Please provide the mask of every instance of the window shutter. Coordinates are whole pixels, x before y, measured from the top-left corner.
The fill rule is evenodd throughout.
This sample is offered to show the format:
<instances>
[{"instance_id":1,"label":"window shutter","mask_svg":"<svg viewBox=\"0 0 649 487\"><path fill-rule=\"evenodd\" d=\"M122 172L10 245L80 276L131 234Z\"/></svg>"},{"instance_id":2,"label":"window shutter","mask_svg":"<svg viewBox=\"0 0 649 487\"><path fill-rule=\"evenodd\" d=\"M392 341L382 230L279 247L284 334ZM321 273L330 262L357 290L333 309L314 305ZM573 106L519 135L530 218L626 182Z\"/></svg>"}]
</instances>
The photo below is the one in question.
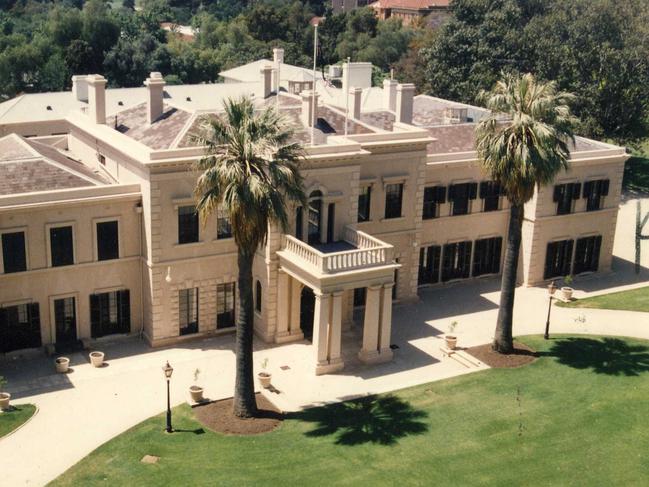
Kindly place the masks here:
<instances>
[{"instance_id":1,"label":"window shutter","mask_svg":"<svg viewBox=\"0 0 649 487\"><path fill-rule=\"evenodd\" d=\"M555 203L560 201L565 190L565 185L555 185L554 187L553 200Z\"/></svg>"},{"instance_id":2,"label":"window shutter","mask_svg":"<svg viewBox=\"0 0 649 487\"><path fill-rule=\"evenodd\" d=\"M464 242L463 249L463 255L462 264L463 266L462 277L467 278L470 276L471 266L471 258L472 242ZM477 188L477 183L476 186Z\"/></svg>"},{"instance_id":3,"label":"window shutter","mask_svg":"<svg viewBox=\"0 0 649 487\"><path fill-rule=\"evenodd\" d=\"M119 331L123 333L129 333L131 329L130 310L130 290L123 290L118 292L119 300Z\"/></svg>"},{"instance_id":4,"label":"window shutter","mask_svg":"<svg viewBox=\"0 0 649 487\"><path fill-rule=\"evenodd\" d=\"M589 239L587 238L577 239L576 249L575 247L574 269L573 270L574 274L579 274L585 271L587 267L587 263L585 261L586 254L586 250L588 243Z\"/></svg>"},{"instance_id":5,"label":"window shutter","mask_svg":"<svg viewBox=\"0 0 649 487\"><path fill-rule=\"evenodd\" d=\"M456 186L454 185L450 185L448 188L448 198L449 200L453 200L455 199L456 191Z\"/></svg>"},{"instance_id":6,"label":"window shutter","mask_svg":"<svg viewBox=\"0 0 649 487\"><path fill-rule=\"evenodd\" d=\"M591 265L591 267L593 271L597 271L599 268L599 259L602 240L602 236L596 236L595 239L593 254Z\"/></svg>"},{"instance_id":7,"label":"window shutter","mask_svg":"<svg viewBox=\"0 0 649 487\"><path fill-rule=\"evenodd\" d=\"M607 196L609 192L609 187L610 181L607 179L601 181L601 195L603 196Z\"/></svg>"},{"instance_id":8,"label":"window shutter","mask_svg":"<svg viewBox=\"0 0 649 487\"><path fill-rule=\"evenodd\" d=\"M424 190L424 202L428 202L435 201L435 188L431 187L426 187Z\"/></svg>"},{"instance_id":9,"label":"window shutter","mask_svg":"<svg viewBox=\"0 0 649 487\"><path fill-rule=\"evenodd\" d=\"M564 254L564 259L562 267L562 275L569 275L571 272L572 257L574 244L574 240L568 240L566 242Z\"/></svg>"},{"instance_id":10,"label":"window shutter","mask_svg":"<svg viewBox=\"0 0 649 487\"><path fill-rule=\"evenodd\" d=\"M7 310L4 308L0 308L0 352L4 353L9 350L10 341L7 318Z\"/></svg>"},{"instance_id":11,"label":"window shutter","mask_svg":"<svg viewBox=\"0 0 649 487\"><path fill-rule=\"evenodd\" d=\"M544 274L544 279L548 279L554 277L553 266L553 262L555 261L556 257L557 246L556 242L551 242L547 244L546 258Z\"/></svg>"},{"instance_id":12,"label":"window shutter","mask_svg":"<svg viewBox=\"0 0 649 487\"><path fill-rule=\"evenodd\" d=\"M439 282L440 267L441 251L441 246L435 246L429 248L429 254L432 248L433 256L433 262L431 272L432 276L431 283L435 283Z\"/></svg>"},{"instance_id":13,"label":"window shutter","mask_svg":"<svg viewBox=\"0 0 649 487\"><path fill-rule=\"evenodd\" d=\"M444 246L442 268L442 281L447 281L450 279L451 269L451 265L456 248L456 245L452 244L448 244Z\"/></svg>"},{"instance_id":14,"label":"window shutter","mask_svg":"<svg viewBox=\"0 0 649 487\"><path fill-rule=\"evenodd\" d=\"M100 300L99 295L95 294L90 294L90 309L91 331L91 336L94 338L98 337L102 335L101 325L100 310Z\"/></svg>"},{"instance_id":15,"label":"window shutter","mask_svg":"<svg viewBox=\"0 0 649 487\"><path fill-rule=\"evenodd\" d=\"M492 269L493 273L498 273L500 270L500 266L502 246L502 237L495 238L493 253L493 260L492 265L493 265Z\"/></svg>"},{"instance_id":16,"label":"window shutter","mask_svg":"<svg viewBox=\"0 0 649 487\"><path fill-rule=\"evenodd\" d=\"M446 201L446 187L444 186L438 186L437 189L436 199L438 204L444 204Z\"/></svg>"},{"instance_id":17,"label":"window shutter","mask_svg":"<svg viewBox=\"0 0 649 487\"><path fill-rule=\"evenodd\" d=\"M35 303L30 303L29 308L29 314L31 329L31 340L30 347L40 347L42 344L41 338L40 319L39 303L37 302Z\"/></svg>"},{"instance_id":18,"label":"window shutter","mask_svg":"<svg viewBox=\"0 0 649 487\"><path fill-rule=\"evenodd\" d=\"M581 191L581 183L573 183L572 186L572 199L575 200L579 199Z\"/></svg>"},{"instance_id":19,"label":"window shutter","mask_svg":"<svg viewBox=\"0 0 649 487\"><path fill-rule=\"evenodd\" d=\"M584 198L588 198L591 196L592 192L593 182L589 181L584 183L582 197Z\"/></svg>"},{"instance_id":20,"label":"window shutter","mask_svg":"<svg viewBox=\"0 0 649 487\"><path fill-rule=\"evenodd\" d=\"M479 192L480 199L484 199L487 197L488 191L489 182L488 181L484 181L480 183L480 194Z\"/></svg>"},{"instance_id":21,"label":"window shutter","mask_svg":"<svg viewBox=\"0 0 649 487\"><path fill-rule=\"evenodd\" d=\"M474 200L476 199L477 195L477 183L468 183L468 187L469 199Z\"/></svg>"}]
</instances>

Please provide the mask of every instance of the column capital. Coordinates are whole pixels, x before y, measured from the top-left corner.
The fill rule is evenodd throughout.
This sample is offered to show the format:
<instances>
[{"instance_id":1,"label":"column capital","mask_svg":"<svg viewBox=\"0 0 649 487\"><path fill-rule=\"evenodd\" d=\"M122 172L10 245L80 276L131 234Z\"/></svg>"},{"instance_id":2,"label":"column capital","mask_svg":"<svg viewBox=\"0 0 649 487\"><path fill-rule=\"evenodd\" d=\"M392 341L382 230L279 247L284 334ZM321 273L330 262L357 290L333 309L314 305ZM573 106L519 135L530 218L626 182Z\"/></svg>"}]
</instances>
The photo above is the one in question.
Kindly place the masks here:
<instances>
[{"instance_id":1,"label":"column capital","mask_svg":"<svg viewBox=\"0 0 649 487\"><path fill-rule=\"evenodd\" d=\"M382 287L382 285L380 284L375 284L377 285L373 285L367 286L367 289L373 291L377 291L381 289Z\"/></svg>"},{"instance_id":2,"label":"column capital","mask_svg":"<svg viewBox=\"0 0 649 487\"><path fill-rule=\"evenodd\" d=\"M321 299L328 299L330 296L331 298L331 293L324 293L320 290L313 290L313 293L316 298Z\"/></svg>"},{"instance_id":3,"label":"column capital","mask_svg":"<svg viewBox=\"0 0 649 487\"><path fill-rule=\"evenodd\" d=\"M383 284L383 288L386 289L391 289L396 284L393 282L389 283L387 283Z\"/></svg>"},{"instance_id":4,"label":"column capital","mask_svg":"<svg viewBox=\"0 0 649 487\"><path fill-rule=\"evenodd\" d=\"M341 297L344 293L344 291L340 290L339 291L335 291L330 294L332 294L334 298Z\"/></svg>"}]
</instances>

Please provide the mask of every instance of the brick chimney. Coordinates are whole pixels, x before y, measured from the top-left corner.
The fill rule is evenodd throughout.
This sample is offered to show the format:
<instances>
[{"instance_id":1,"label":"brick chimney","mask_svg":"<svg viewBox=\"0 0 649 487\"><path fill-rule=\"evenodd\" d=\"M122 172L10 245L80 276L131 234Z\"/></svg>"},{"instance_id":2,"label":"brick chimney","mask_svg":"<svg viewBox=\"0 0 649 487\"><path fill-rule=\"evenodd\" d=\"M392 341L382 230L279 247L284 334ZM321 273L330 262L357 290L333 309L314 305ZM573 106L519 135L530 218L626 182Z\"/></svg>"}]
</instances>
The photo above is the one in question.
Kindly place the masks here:
<instances>
[{"instance_id":1,"label":"brick chimney","mask_svg":"<svg viewBox=\"0 0 649 487\"><path fill-rule=\"evenodd\" d=\"M165 82L160 72L151 72L149 77L145 80L144 84L147 88L148 93L147 104L147 119L149 124L154 123L163 113L163 95Z\"/></svg>"},{"instance_id":2,"label":"brick chimney","mask_svg":"<svg viewBox=\"0 0 649 487\"><path fill-rule=\"evenodd\" d=\"M262 88L263 97L266 98L271 95L272 89L272 78L273 68L270 64L265 66L260 69L261 77L263 90Z\"/></svg>"},{"instance_id":3,"label":"brick chimney","mask_svg":"<svg viewBox=\"0 0 649 487\"><path fill-rule=\"evenodd\" d=\"M362 88L350 88L348 94L350 98L349 103L349 108L350 110L349 115L355 119L360 119L361 113L361 106Z\"/></svg>"},{"instance_id":4,"label":"brick chimney","mask_svg":"<svg viewBox=\"0 0 649 487\"><path fill-rule=\"evenodd\" d=\"M300 95L302 100L301 116L301 120L303 124L307 127L312 127L314 120L314 101L317 108L318 95L316 93L314 98L313 90L303 90Z\"/></svg>"},{"instance_id":5,"label":"brick chimney","mask_svg":"<svg viewBox=\"0 0 649 487\"><path fill-rule=\"evenodd\" d=\"M415 86L411 83L399 84L396 89L396 121L402 123L411 124L413 117L413 103Z\"/></svg>"},{"instance_id":6,"label":"brick chimney","mask_svg":"<svg viewBox=\"0 0 649 487\"><path fill-rule=\"evenodd\" d=\"M106 124L106 103L105 88L107 81L102 75L97 74L87 75L86 79L88 94L88 115L92 121L97 124Z\"/></svg>"},{"instance_id":7,"label":"brick chimney","mask_svg":"<svg viewBox=\"0 0 649 487\"><path fill-rule=\"evenodd\" d=\"M394 112L396 111L396 100L397 86L398 84L396 80L390 79L385 79L383 82L383 109Z\"/></svg>"},{"instance_id":8,"label":"brick chimney","mask_svg":"<svg viewBox=\"0 0 649 487\"><path fill-rule=\"evenodd\" d=\"M81 101L88 102L88 92L87 75L73 75L72 78L72 93L76 100Z\"/></svg>"}]
</instances>

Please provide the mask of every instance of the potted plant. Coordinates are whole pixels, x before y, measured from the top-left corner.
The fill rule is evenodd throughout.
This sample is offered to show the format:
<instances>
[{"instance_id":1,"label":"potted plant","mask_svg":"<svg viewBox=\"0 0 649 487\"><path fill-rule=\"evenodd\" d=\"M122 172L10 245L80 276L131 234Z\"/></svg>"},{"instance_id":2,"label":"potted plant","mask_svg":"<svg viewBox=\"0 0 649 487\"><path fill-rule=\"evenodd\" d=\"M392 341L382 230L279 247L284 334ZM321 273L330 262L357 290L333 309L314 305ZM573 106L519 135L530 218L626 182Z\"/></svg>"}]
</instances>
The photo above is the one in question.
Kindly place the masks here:
<instances>
[{"instance_id":1,"label":"potted plant","mask_svg":"<svg viewBox=\"0 0 649 487\"><path fill-rule=\"evenodd\" d=\"M11 394L7 392L2 391L7 382L4 377L0 376L0 409L5 410L9 409L10 405Z\"/></svg>"},{"instance_id":2,"label":"potted plant","mask_svg":"<svg viewBox=\"0 0 649 487\"><path fill-rule=\"evenodd\" d=\"M265 358L261 363L262 371L258 373L258 378L261 386L266 389L270 388L271 377L272 377L270 373L266 372L266 370L268 363L268 358Z\"/></svg>"},{"instance_id":3,"label":"potted plant","mask_svg":"<svg viewBox=\"0 0 649 487\"><path fill-rule=\"evenodd\" d=\"M90 352L89 357L92 365L97 368L102 367L104 360L105 353L98 351L92 351L94 352Z\"/></svg>"},{"instance_id":4,"label":"potted plant","mask_svg":"<svg viewBox=\"0 0 649 487\"><path fill-rule=\"evenodd\" d=\"M67 373L69 369L69 367L70 359L66 357L59 357L55 359L55 365L57 374L58 373Z\"/></svg>"},{"instance_id":5,"label":"potted plant","mask_svg":"<svg viewBox=\"0 0 649 487\"><path fill-rule=\"evenodd\" d=\"M200 370L197 368L194 372L194 380L195 384L189 387L189 389L192 400L197 403L204 400L203 395L204 391L202 387L198 386L196 383L200 374Z\"/></svg>"},{"instance_id":6,"label":"potted plant","mask_svg":"<svg viewBox=\"0 0 649 487\"><path fill-rule=\"evenodd\" d=\"M573 280L572 275L568 275L564 277L564 282L566 285L561 288L561 290L564 301L570 301L572 297L574 290L570 285L572 284Z\"/></svg>"},{"instance_id":7,"label":"potted plant","mask_svg":"<svg viewBox=\"0 0 649 487\"><path fill-rule=\"evenodd\" d=\"M458 323L457 321L454 321L449 325L447 334L445 336L446 345L449 350L455 350L457 343L457 336L453 335Z\"/></svg>"}]
</instances>

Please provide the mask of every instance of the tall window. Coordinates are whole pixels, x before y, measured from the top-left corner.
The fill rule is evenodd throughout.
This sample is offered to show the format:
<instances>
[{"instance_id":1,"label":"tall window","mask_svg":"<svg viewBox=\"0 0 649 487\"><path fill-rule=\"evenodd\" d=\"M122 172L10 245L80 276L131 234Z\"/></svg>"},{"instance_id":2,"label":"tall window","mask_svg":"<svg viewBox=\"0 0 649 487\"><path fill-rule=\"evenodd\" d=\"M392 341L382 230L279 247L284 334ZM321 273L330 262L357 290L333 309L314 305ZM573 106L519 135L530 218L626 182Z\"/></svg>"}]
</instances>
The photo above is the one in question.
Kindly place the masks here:
<instances>
[{"instance_id":1,"label":"tall window","mask_svg":"<svg viewBox=\"0 0 649 487\"><path fill-rule=\"evenodd\" d=\"M572 255L574 242L573 240L564 240L560 241L549 242L547 246L544 279L549 279L569 275L571 270Z\"/></svg>"},{"instance_id":2,"label":"tall window","mask_svg":"<svg viewBox=\"0 0 649 487\"><path fill-rule=\"evenodd\" d=\"M583 197L587 199L587 211L595 211L601 209L603 197L608 195L609 187L609 180L596 180L594 181L589 181L584 183L583 192Z\"/></svg>"},{"instance_id":3,"label":"tall window","mask_svg":"<svg viewBox=\"0 0 649 487\"><path fill-rule=\"evenodd\" d=\"M184 206L178 208L178 243L181 244L199 242L199 219L195 206Z\"/></svg>"},{"instance_id":4,"label":"tall window","mask_svg":"<svg viewBox=\"0 0 649 487\"><path fill-rule=\"evenodd\" d=\"M469 214L469 201L477 198L477 183L463 183L449 186L448 194L448 198L452 205L451 213L453 216Z\"/></svg>"},{"instance_id":5,"label":"tall window","mask_svg":"<svg viewBox=\"0 0 649 487\"><path fill-rule=\"evenodd\" d=\"M327 213L327 243L333 242L335 238L335 203L329 203Z\"/></svg>"},{"instance_id":6,"label":"tall window","mask_svg":"<svg viewBox=\"0 0 649 487\"><path fill-rule=\"evenodd\" d=\"M443 252L442 277L442 281L445 282L453 279L466 278L470 276L471 257L472 241L463 241L444 245Z\"/></svg>"},{"instance_id":7,"label":"tall window","mask_svg":"<svg viewBox=\"0 0 649 487\"><path fill-rule=\"evenodd\" d=\"M502 237L496 237L494 238L480 239L475 242L473 261L473 277L488 274L494 274L499 273L500 268L502 241Z\"/></svg>"},{"instance_id":8,"label":"tall window","mask_svg":"<svg viewBox=\"0 0 649 487\"><path fill-rule=\"evenodd\" d=\"M2 248L4 273L10 273L26 271L27 267L26 260L25 232L13 232L11 233L2 233Z\"/></svg>"},{"instance_id":9,"label":"tall window","mask_svg":"<svg viewBox=\"0 0 649 487\"><path fill-rule=\"evenodd\" d=\"M179 290L179 335L185 335L199 332L198 331L199 309L199 297L198 288L191 288L187 289Z\"/></svg>"},{"instance_id":10,"label":"tall window","mask_svg":"<svg viewBox=\"0 0 649 487\"><path fill-rule=\"evenodd\" d=\"M235 282L217 285L217 321L216 325L217 329L227 328L235 326Z\"/></svg>"},{"instance_id":11,"label":"tall window","mask_svg":"<svg viewBox=\"0 0 649 487\"><path fill-rule=\"evenodd\" d=\"M217 239L226 239L232 237L232 231L231 222L229 217L227 213L223 210L219 208L217 212Z\"/></svg>"},{"instance_id":12,"label":"tall window","mask_svg":"<svg viewBox=\"0 0 649 487\"><path fill-rule=\"evenodd\" d=\"M498 211L500 204L500 196L502 195L500 183L496 181L484 181L480 183L480 197L483 201L483 211L487 212L492 211Z\"/></svg>"},{"instance_id":13,"label":"tall window","mask_svg":"<svg viewBox=\"0 0 649 487\"><path fill-rule=\"evenodd\" d=\"M50 228L50 240L51 262L53 267L59 266L72 265L74 262L73 231L71 226L65 226L63 227L56 227Z\"/></svg>"},{"instance_id":14,"label":"tall window","mask_svg":"<svg viewBox=\"0 0 649 487\"><path fill-rule=\"evenodd\" d=\"M118 229L118 221L110 221L108 222L98 222L96 226L97 244L97 255L99 261L115 259L119 258Z\"/></svg>"},{"instance_id":15,"label":"tall window","mask_svg":"<svg viewBox=\"0 0 649 487\"><path fill-rule=\"evenodd\" d=\"M386 184L386 195L385 218L388 219L402 217L402 215L403 183L397 184Z\"/></svg>"},{"instance_id":16,"label":"tall window","mask_svg":"<svg viewBox=\"0 0 649 487\"><path fill-rule=\"evenodd\" d=\"M574 274L579 274L585 272L594 272L598 270L600 252L602 237L600 236L593 236L577 239L575 249L574 270Z\"/></svg>"},{"instance_id":17,"label":"tall window","mask_svg":"<svg viewBox=\"0 0 649 487\"><path fill-rule=\"evenodd\" d=\"M567 183L569 184L554 185L553 201L557 204L557 215L569 214L573 212L573 202L579 198L581 189L581 183Z\"/></svg>"},{"instance_id":18,"label":"tall window","mask_svg":"<svg viewBox=\"0 0 649 487\"><path fill-rule=\"evenodd\" d=\"M261 313L262 309L262 286L259 280L256 281L255 294L255 308L257 312Z\"/></svg>"},{"instance_id":19,"label":"tall window","mask_svg":"<svg viewBox=\"0 0 649 487\"><path fill-rule=\"evenodd\" d=\"M361 187L358 199L358 222L365 222L370 220L371 191L371 186L365 186Z\"/></svg>"},{"instance_id":20,"label":"tall window","mask_svg":"<svg viewBox=\"0 0 649 487\"><path fill-rule=\"evenodd\" d=\"M298 240L303 240L303 207L299 207L296 209L295 236Z\"/></svg>"},{"instance_id":21,"label":"tall window","mask_svg":"<svg viewBox=\"0 0 649 487\"><path fill-rule=\"evenodd\" d=\"M38 303L24 304L0 308L0 353L4 353L27 348L35 348L41 346L41 337L39 307Z\"/></svg>"},{"instance_id":22,"label":"tall window","mask_svg":"<svg viewBox=\"0 0 649 487\"><path fill-rule=\"evenodd\" d=\"M95 338L113 334L130 332L130 294L128 290L120 290L111 292L94 294L90 295L91 336Z\"/></svg>"},{"instance_id":23,"label":"tall window","mask_svg":"<svg viewBox=\"0 0 649 487\"><path fill-rule=\"evenodd\" d=\"M308 243L312 245L321 243L322 208L322 193L319 191L314 191L309 195L308 218Z\"/></svg>"},{"instance_id":24,"label":"tall window","mask_svg":"<svg viewBox=\"0 0 649 487\"><path fill-rule=\"evenodd\" d=\"M446 187L442 186L435 186L431 187L426 187L424 190L423 213L423 219L431 219L439 217L439 205L444 204L446 200Z\"/></svg>"},{"instance_id":25,"label":"tall window","mask_svg":"<svg viewBox=\"0 0 649 487\"><path fill-rule=\"evenodd\" d=\"M439 282L441 251L441 246L429 246L420 248L418 283L420 285L432 284Z\"/></svg>"}]
</instances>

